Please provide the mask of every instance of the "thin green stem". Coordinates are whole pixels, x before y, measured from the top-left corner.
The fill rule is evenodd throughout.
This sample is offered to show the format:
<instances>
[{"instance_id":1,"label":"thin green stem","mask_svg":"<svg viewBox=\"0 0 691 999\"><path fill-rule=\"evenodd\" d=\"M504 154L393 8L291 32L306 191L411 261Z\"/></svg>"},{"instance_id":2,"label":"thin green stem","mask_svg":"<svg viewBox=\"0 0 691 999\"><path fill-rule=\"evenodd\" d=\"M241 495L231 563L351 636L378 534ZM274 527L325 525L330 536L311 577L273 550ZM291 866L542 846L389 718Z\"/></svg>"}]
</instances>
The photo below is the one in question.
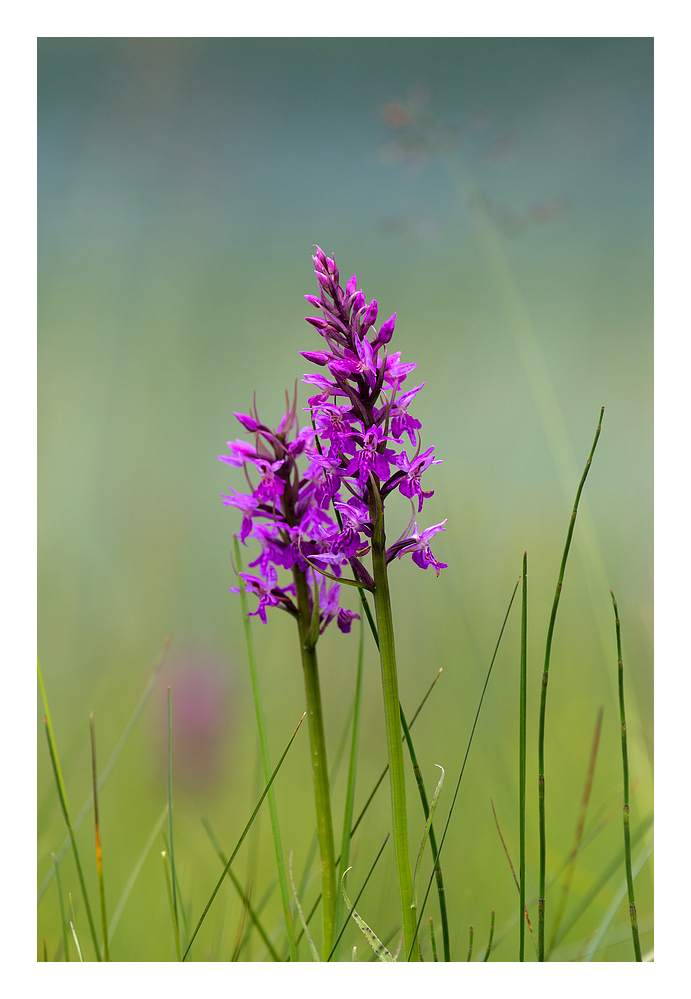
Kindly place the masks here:
<instances>
[{"instance_id":1,"label":"thin green stem","mask_svg":"<svg viewBox=\"0 0 691 999\"><path fill-rule=\"evenodd\" d=\"M313 612L310 606L308 582L305 573L295 567L293 571L298 609L298 626L306 697L317 821L317 827L321 861L322 883L323 938L322 942L323 960L326 961L334 943L337 890L335 872L335 854L331 813L328 770L317 659L315 647L317 628L312 629Z\"/></svg>"},{"instance_id":2,"label":"thin green stem","mask_svg":"<svg viewBox=\"0 0 691 999\"><path fill-rule=\"evenodd\" d=\"M101 922L104 945L103 957L106 962L110 962L109 949L109 941L106 910L102 858L102 851L99 821L98 802L96 752L93 713L89 717L92 765L93 803L94 811L96 854L97 874L99 891Z\"/></svg>"},{"instance_id":3,"label":"thin green stem","mask_svg":"<svg viewBox=\"0 0 691 999\"><path fill-rule=\"evenodd\" d=\"M386 541L383 510L377 477L370 474L370 514L374 527L372 539L372 562L375 585L375 604L377 620L387 743L389 760L394 850L403 926L405 951L409 961L418 961L418 951L413 945L416 929L416 914L412 904L412 884L408 840L404 760L401 741L400 706L395 654L394 633L386 561Z\"/></svg>"},{"instance_id":4,"label":"thin green stem","mask_svg":"<svg viewBox=\"0 0 691 999\"><path fill-rule=\"evenodd\" d=\"M494 934L495 922L495 910L493 907L491 913L490 931L488 943L483 961L488 963L491 952Z\"/></svg>"},{"instance_id":5,"label":"thin green stem","mask_svg":"<svg viewBox=\"0 0 691 999\"><path fill-rule=\"evenodd\" d=\"M474 932L472 924L469 928L469 942L467 956L467 962L470 962L471 960L473 950L473 946Z\"/></svg>"},{"instance_id":6,"label":"thin green stem","mask_svg":"<svg viewBox=\"0 0 691 999\"><path fill-rule=\"evenodd\" d=\"M227 873L231 866L274 780L295 738L305 716L305 711L292 735L257 803L211 895L200 917L182 958L184 961L215 898L222 885Z\"/></svg>"},{"instance_id":7,"label":"thin green stem","mask_svg":"<svg viewBox=\"0 0 691 999\"><path fill-rule=\"evenodd\" d=\"M594 452L599 438L604 411L602 406L593 443L577 491L567 533L548 629L542 678L538 741L538 790L540 855L539 862L538 933L538 961L544 961L545 951L545 888L546 866L546 823L545 800L545 758L544 754L545 736L546 704L550 659L555 622L563 585L564 574L573 535L580 497L591 465Z\"/></svg>"},{"instance_id":8,"label":"thin green stem","mask_svg":"<svg viewBox=\"0 0 691 999\"><path fill-rule=\"evenodd\" d=\"M583 837L583 833L593 780L602 724L604 708L600 707L597 718L587 773L575 835L573 847L569 856L566 874L562 887L562 891L556 915L552 926L551 937L546 956L548 960L553 948L565 909L571 885L577 857Z\"/></svg>"},{"instance_id":9,"label":"thin green stem","mask_svg":"<svg viewBox=\"0 0 691 999\"><path fill-rule=\"evenodd\" d=\"M623 771L623 822L626 878L628 890L629 908L635 957L637 963L642 961L634 893L631 854L629 800L629 776L626 721L624 695L624 677L620 627L620 622L617 605L613 592L610 590L615 618L618 664L618 680L620 715Z\"/></svg>"},{"instance_id":10,"label":"thin green stem","mask_svg":"<svg viewBox=\"0 0 691 999\"><path fill-rule=\"evenodd\" d=\"M101 773L97 787L99 793L118 759L138 721L148 701L159 673L163 664L170 642L169 637L166 637L156 666L148 683L125 728L121 737ZM81 810L73 824L73 829L75 833L79 830L93 802L93 795L89 794ZM38 903L43 897L53 876L54 869L51 865L38 891ZM60 863L69 849L71 842L69 833L56 856L57 862Z\"/></svg>"},{"instance_id":11,"label":"thin green stem","mask_svg":"<svg viewBox=\"0 0 691 999\"><path fill-rule=\"evenodd\" d=\"M60 912L63 937L64 953L66 962L70 961L68 941L67 922L65 912L63 895L58 866L58 861L53 853L54 873L58 895Z\"/></svg>"},{"instance_id":12,"label":"thin green stem","mask_svg":"<svg viewBox=\"0 0 691 999\"><path fill-rule=\"evenodd\" d=\"M436 943L435 932L434 934L433 918L434 917L430 916L430 933L433 962L437 963L438 961Z\"/></svg>"},{"instance_id":13,"label":"thin green stem","mask_svg":"<svg viewBox=\"0 0 691 999\"><path fill-rule=\"evenodd\" d=\"M164 873L173 928L177 960L181 961L183 960L180 943L179 928L175 907L174 890L170 872L169 855L165 849L161 854L164 866Z\"/></svg>"},{"instance_id":14,"label":"thin green stem","mask_svg":"<svg viewBox=\"0 0 691 999\"><path fill-rule=\"evenodd\" d=\"M349 865L352 820L353 818L358 754L362 680L364 656L364 623L361 618L360 622L358 654L351 745L342 834L340 859L338 869L338 884ZM338 893L336 909L336 932L338 932L342 921L344 904L342 893ZM334 947L334 960L338 960L338 943Z\"/></svg>"},{"instance_id":15,"label":"thin green stem","mask_svg":"<svg viewBox=\"0 0 691 999\"><path fill-rule=\"evenodd\" d=\"M252 907L249 896L244 891L238 879L232 870L228 867L227 874L243 902L250 919L258 931L272 958L276 962L280 963L281 959L258 917L258 912ZM227 859L219 844L207 819L202 817L202 823L216 852L225 868Z\"/></svg>"},{"instance_id":16,"label":"thin green stem","mask_svg":"<svg viewBox=\"0 0 691 999\"><path fill-rule=\"evenodd\" d=\"M266 732L253 639L248 611L245 585L242 576L238 575L240 598L253 694L264 776L264 782L268 782L271 770ZM281 895L284 919L291 962L297 962L297 952L282 847L274 790L269 791L268 800L279 884ZM239 573L242 569L238 539L234 536L235 565Z\"/></svg>"},{"instance_id":17,"label":"thin green stem","mask_svg":"<svg viewBox=\"0 0 691 999\"><path fill-rule=\"evenodd\" d=\"M433 857L437 857L434 872L436 878L442 926L444 957L445 962L451 962L448 920L445 891L441 866L438 856L437 843L433 824L430 824L429 834L430 848ZM402 706L400 709L401 724L411 760L426 822L430 811L423 778L417 759L409 729Z\"/></svg>"},{"instance_id":18,"label":"thin green stem","mask_svg":"<svg viewBox=\"0 0 691 999\"><path fill-rule=\"evenodd\" d=\"M175 870L173 834L172 805L172 712L171 687L168 685L167 692L168 722L167 735L167 782L168 804L169 846L169 851L172 882L172 910L174 919L177 945L179 952L179 928Z\"/></svg>"},{"instance_id":19,"label":"thin green stem","mask_svg":"<svg viewBox=\"0 0 691 999\"><path fill-rule=\"evenodd\" d=\"M523 558L521 621L520 693L519 770L519 922L519 962L524 962L525 938L525 887L526 823L526 783L527 727L526 723L527 707L527 551Z\"/></svg>"},{"instance_id":20,"label":"thin green stem","mask_svg":"<svg viewBox=\"0 0 691 999\"><path fill-rule=\"evenodd\" d=\"M451 803L438 848L434 857L433 872L430 876L426 892L420 909L414 936L414 940L417 938L425 907L428 898L437 864L442 850L461 783L485 694L494 664L517 590L520 580L520 576L516 583L506 611L484 683L469 736L468 741Z\"/></svg>"},{"instance_id":21,"label":"thin green stem","mask_svg":"<svg viewBox=\"0 0 691 999\"><path fill-rule=\"evenodd\" d=\"M89 901L70 814L67 800L66 791L59 761L40 664L38 662L38 675L45 712L44 721L50 756L62 811L67 825L76 865L97 961L101 962L101 957L98 939Z\"/></svg>"}]
</instances>

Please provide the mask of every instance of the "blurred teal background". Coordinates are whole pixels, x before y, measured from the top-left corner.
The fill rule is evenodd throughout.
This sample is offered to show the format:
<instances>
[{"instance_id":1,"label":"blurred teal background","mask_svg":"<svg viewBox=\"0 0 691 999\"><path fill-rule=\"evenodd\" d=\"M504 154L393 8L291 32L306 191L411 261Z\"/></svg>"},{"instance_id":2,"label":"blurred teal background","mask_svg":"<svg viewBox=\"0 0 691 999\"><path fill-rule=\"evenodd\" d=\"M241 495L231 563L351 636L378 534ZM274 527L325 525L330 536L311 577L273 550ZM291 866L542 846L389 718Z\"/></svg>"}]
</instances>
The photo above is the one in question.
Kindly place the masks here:
<instances>
[{"instance_id":1,"label":"blurred teal background","mask_svg":"<svg viewBox=\"0 0 691 999\"><path fill-rule=\"evenodd\" d=\"M548 873L556 870L571 848L597 711L604 705L604 726L589 815L614 809L615 817L578 860L567 917L620 848L620 750L611 587L617 596L623 630L634 831L652 810L652 294L653 48L651 39L39 39L39 650L72 810L76 814L90 791L88 714L94 711L100 769L116 744L169 636L171 645L149 704L101 795L106 900L111 914L165 801L165 688L173 688L176 857L183 895L195 923L221 871L199 819L207 816L226 851L233 848L261 788L256 731L230 548L241 518L218 495L244 480L216 459L242 431L232 411L247 412L254 396L266 422L278 421L284 393L308 367L297 351L319 346L302 295L315 292L310 247L319 243L397 325L392 348L418 363L411 384L427 383L414 409L443 463L430 472L420 527L449 519L433 550L449 567L439 579L402 560L391 571L402 703L411 715L441 665L445 670L413 732L422 768L430 786L441 762L448 776L438 815L446 816L485 673L525 549L530 559L528 877L537 888L536 725L545 633L573 497L603 404L603 429L576 530L558 621L550 675L547 733ZM493 905L497 914L497 960L515 960L517 894L492 815L491 798L516 865L519 614L515 607L495 666L443 854L455 959L464 960L470 923L483 953ZM272 758L277 759L304 709L300 663L292 622L276 612L254 629ZM115 960L172 960L174 951L158 838L145 861L111 944ZM306 730L298 738L275 785L284 847L301 871L314 828ZM354 688L357 627L350 636L326 633L319 647L329 749L335 755ZM368 643L357 812L386 760L377 657ZM38 875L40 884L65 833L39 724ZM230 959L242 907L228 884L195 945L195 959ZM390 846L358 908L382 937L397 925L393 856ZM275 875L270 830L265 814L237 860L236 872L258 901ZM389 826L388 789L385 785L355 838L350 885L360 884ZM621 867L552 956L577 960L624 878ZM632 960L627 908L622 903L597 960ZM59 954L60 922L54 883L40 903L37 936ZM652 865L649 860L636 883L644 953L652 948ZM61 870L87 957L93 956L70 857ZM97 897L90 821L79 834L93 905ZM422 833L422 814L411 778L409 808L412 845ZM334 786L335 824L340 831L346 763ZM281 929L277 891L263 910L267 927ZM409 516L402 506L389 512L389 535ZM353 925L343 953L365 944ZM242 958L263 958L256 933ZM560 894L556 885L547 897L548 927ZM319 888L313 877L303 902L309 907Z\"/></svg>"}]
</instances>

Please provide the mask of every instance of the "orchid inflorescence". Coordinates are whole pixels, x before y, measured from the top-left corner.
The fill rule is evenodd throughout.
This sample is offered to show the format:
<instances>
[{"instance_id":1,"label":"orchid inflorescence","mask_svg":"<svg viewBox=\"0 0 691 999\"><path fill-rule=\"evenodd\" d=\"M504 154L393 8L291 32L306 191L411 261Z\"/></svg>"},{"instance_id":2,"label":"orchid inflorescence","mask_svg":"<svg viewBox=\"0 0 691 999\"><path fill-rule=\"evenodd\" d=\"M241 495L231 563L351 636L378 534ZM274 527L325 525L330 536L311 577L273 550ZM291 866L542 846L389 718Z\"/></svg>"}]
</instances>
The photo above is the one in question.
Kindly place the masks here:
<instances>
[{"instance_id":1,"label":"orchid inflorescence","mask_svg":"<svg viewBox=\"0 0 691 999\"><path fill-rule=\"evenodd\" d=\"M257 613L264 622L268 606L279 606L297 616L294 584L279 587L277 568L296 569L308 574L318 605L319 633L336 617L340 629L347 633L356 614L339 606L340 584L354 581L342 578L342 568L350 565L357 586L373 591L375 582L361 560L370 548L374 527L388 496L397 489L412 505L412 518L402 536L385 550L387 563L408 553L421 569L447 567L432 555L430 540L445 527L446 520L419 532L415 518L433 492L422 489L421 474L438 462L432 446L421 453L420 422L408 413L409 406L425 382L401 393L401 385L417 364L401 362L400 352L386 353L395 328L395 313L376 330L377 300L368 304L353 275L343 290L334 260L317 247L313 258L320 296L305 296L323 315L306 319L324 337L326 349L300 352L303 357L327 371L307 374L302 380L316 392L307 403L312 425L299 428L296 391L291 404L286 393L286 411L275 431L260 422L255 405L252 415L235 414L245 429L255 436L253 444L241 439L227 443L231 454L218 456L229 465L244 468L250 492L222 496L225 505L238 507L243 513L240 541L252 537L261 543L261 554L249 567L259 569L256 575L241 573L248 591L260 597ZM405 434L414 450L411 458L402 446Z\"/></svg>"}]
</instances>

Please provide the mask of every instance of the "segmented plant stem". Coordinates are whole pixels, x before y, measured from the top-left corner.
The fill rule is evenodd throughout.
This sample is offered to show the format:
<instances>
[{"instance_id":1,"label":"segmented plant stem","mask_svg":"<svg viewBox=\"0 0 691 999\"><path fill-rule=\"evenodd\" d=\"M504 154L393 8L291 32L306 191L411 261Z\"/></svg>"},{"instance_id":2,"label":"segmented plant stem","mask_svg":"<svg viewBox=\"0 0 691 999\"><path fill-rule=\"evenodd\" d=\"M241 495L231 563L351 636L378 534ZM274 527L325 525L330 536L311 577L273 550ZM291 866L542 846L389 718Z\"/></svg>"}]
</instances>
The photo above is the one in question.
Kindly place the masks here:
<instances>
[{"instance_id":1,"label":"segmented plant stem","mask_svg":"<svg viewBox=\"0 0 691 999\"><path fill-rule=\"evenodd\" d=\"M527 551L523 557L522 589L521 632L520 693L519 771L519 905L520 909L519 924L519 962L524 962L525 936L525 886L526 820L526 761L527 745L526 722L527 692Z\"/></svg>"},{"instance_id":2,"label":"segmented plant stem","mask_svg":"<svg viewBox=\"0 0 691 999\"><path fill-rule=\"evenodd\" d=\"M623 817L625 864L633 942L636 962L641 962L642 958L639 937L633 883L631 853L629 803L629 778L627 740L624 694L624 678L620 626L617 603L612 591L610 592L612 599L615 618L618 664L618 683L620 714L623 772Z\"/></svg>"},{"instance_id":3,"label":"segmented plant stem","mask_svg":"<svg viewBox=\"0 0 691 999\"><path fill-rule=\"evenodd\" d=\"M591 465L594 452L599 438L604 411L602 407L593 443L577 491L567 533L548 629L542 679L538 741L538 789L540 854L539 861L538 934L538 961L544 961L545 943L545 897L546 851L545 791L544 744L545 738L546 699L551 651L555 622L563 585L564 573L571 543L581 494Z\"/></svg>"},{"instance_id":4,"label":"segmented plant stem","mask_svg":"<svg viewBox=\"0 0 691 999\"><path fill-rule=\"evenodd\" d=\"M413 947L416 931L416 913L412 906L412 881L408 841L405 776L401 736L400 710L392 614L386 562L386 543L383 508L374 474L371 478L371 518L374 524L372 543L372 561L375 584L375 602L379 640L379 645L391 792L394 850L402 916L405 950L409 961L418 961L418 948Z\"/></svg>"},{"instance_id":5,"label":"segmented plant stem","mask_svg":"<svg viewBox=\"0 0 691 999\"><path fill-rule=\"evenodd\" d=\"M315 638L310 633L312 622L307 575L296 567L293 571L298 609L298 625L305 687L317 821L317 828L321 862L322 884L323 938L322 944L323 960L327 960L334 942L337 891L335 871L335 855L326 751L317 658L314 644Z\"/></svg>"}]
</instances>

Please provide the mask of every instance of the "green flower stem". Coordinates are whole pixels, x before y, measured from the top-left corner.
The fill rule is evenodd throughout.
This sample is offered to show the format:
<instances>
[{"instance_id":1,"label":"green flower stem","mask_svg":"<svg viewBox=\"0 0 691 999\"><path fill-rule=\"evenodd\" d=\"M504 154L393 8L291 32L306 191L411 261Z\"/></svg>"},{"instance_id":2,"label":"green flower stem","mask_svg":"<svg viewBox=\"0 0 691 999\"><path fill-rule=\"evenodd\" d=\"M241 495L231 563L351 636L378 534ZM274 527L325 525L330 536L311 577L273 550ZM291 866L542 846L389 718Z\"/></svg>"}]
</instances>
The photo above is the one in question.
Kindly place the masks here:
<instances>
[{"instance_id":1,"label":"green flower stem","mask_svg":"<svg viewBox=\"0 0 691 999\"><path fill-rule=\"evenodd\" d=\"M544 752L547 690L552 643L557 612L561 595L565 570L574 530L580 497L589 471L600 434L604 411L602 407L593 443L577 491L567 533L549 624L542 677L538 740L538 795L539 817L539 843L540 849L539 866L538 929L538 961L545 961L545 897L546 875L546 823L545 800L545 757Z\"/></svg>"},{"instance_id":2,"label":"green flower stem","mask_svg":"<svg viewBox=\"0 0 691 999\"><path fill-rule=\"evenodd\" d=\"M405 952L411 961L418 961L418 949L413 947L416 931L416 912L412 905L412 880L409 856L404 763L401 734L400 709L395 653L393 624L386 561L386 545L383 510L376 476L370 475L371 506L370 515L374 525L372 541L372 561L375 584L375 604L377 619L391 790L394 850L402 914Z\"/></svg>"},{"instance_id":3,"label":"green flower stem","mask_svg":"<svg viewBox=\"0 0 691 999\"><path fill-rule=\"evenodd\" d=\"M520 688L519 765L519 903L520 911L519 934L519 962L524 962L525 934L525 888L526 826L526 782L527 730L526 725L527 703L527 551L523 557L521 626Z\"/></svg>"},{"instance_id":4,"label":"green flower stem","mask_svg":"<svg viewBox=\"0 0 691 999\"><path fill-rule=\"evenodd\" d=\"M642 958L639 937L634 893L631 854L629 804L629 777L626 721L624 695L624 677L619 615L616 600L612 591L610 591L612 599L615 618L618 664L618 679L620 714L623 769L623 817L625 864L633 942L636 962L641 962Z\"/></svg>"},{"instance_id":5,"label":"green flower stem","mask_svg":"<svg viewBox=\"0 0 691 999\"><path fill-rule=\"evenodd\" d=\"M315 648L316 636L311 632L312 618L306 574L295 567L293 571L298 609L298 624L306 697L317 819L317 827L321 861L322 882L323 937L322 948L324 961L328 960L334 941L337 892L335 870L336 866L330 802L329 783L317 659Z\"/></svg>"}]
</instances>

